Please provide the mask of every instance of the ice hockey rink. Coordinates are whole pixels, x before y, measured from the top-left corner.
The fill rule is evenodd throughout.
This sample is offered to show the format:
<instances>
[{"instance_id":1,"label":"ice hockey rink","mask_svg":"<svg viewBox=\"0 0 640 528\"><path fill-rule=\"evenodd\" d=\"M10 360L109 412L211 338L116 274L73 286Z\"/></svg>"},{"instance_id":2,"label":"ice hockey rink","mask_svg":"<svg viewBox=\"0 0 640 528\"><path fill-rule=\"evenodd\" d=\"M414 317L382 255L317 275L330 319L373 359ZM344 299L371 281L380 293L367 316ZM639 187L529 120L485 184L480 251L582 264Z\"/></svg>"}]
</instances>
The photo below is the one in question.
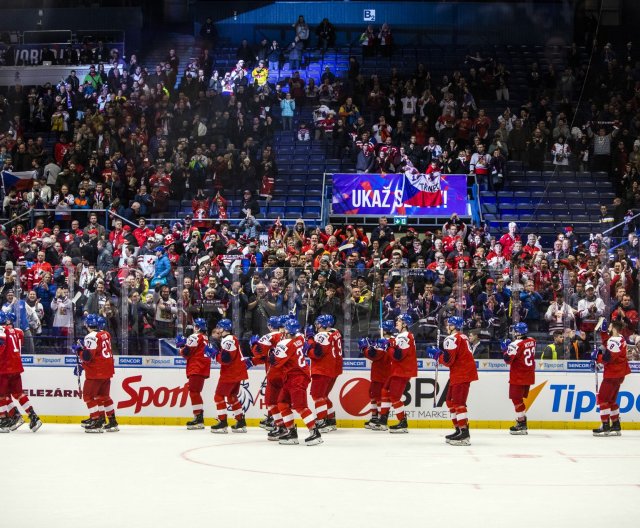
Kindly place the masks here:
<instances>
[{"instance_id":1,"label":"ice hockey rink","mask_svg":"<svg viewBox=\"0 0 640 528\"><path fill-rule=\"evenodd\" d=\"M78 425L46 424L34 435L26 425L13 433L0 435L3 456L0 488L4 527L108 527L247 526L401 526L565 527L590 527L608 523L619 528L640 526L640 431L624 431L621 438L593 438L588 430L531 430L528 436L511 436L503 430L475 430L470 448L445 445L444 430L422 429L401 435L346 428L323 436L325 442L317 447L279 445L266 440L265 432L253 427L245 434L215 435L206 430L192 431L170 426L122 426L119 434L85 434Z\"/></svg>"}]
</instances>

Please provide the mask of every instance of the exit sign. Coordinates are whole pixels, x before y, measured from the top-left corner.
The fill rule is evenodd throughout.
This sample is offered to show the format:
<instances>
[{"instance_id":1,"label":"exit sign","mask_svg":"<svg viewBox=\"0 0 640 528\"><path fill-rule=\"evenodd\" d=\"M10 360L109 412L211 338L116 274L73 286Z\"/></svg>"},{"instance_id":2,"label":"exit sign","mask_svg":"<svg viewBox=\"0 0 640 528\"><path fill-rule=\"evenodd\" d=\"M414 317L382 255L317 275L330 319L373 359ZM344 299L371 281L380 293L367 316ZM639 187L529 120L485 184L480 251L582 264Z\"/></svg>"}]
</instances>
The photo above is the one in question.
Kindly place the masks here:
<instances>
[{"instance_id":1,"label":"exit sign","mask_svg":"<svg viewBox=\"0 0 640 528\"><path fill-rule=\"evenodd\" d=\"M395 216L394 219L394 223L395 225L399 225L406 226L407 224L407 217L405 216Z\"/></svg>"}]
</instances>

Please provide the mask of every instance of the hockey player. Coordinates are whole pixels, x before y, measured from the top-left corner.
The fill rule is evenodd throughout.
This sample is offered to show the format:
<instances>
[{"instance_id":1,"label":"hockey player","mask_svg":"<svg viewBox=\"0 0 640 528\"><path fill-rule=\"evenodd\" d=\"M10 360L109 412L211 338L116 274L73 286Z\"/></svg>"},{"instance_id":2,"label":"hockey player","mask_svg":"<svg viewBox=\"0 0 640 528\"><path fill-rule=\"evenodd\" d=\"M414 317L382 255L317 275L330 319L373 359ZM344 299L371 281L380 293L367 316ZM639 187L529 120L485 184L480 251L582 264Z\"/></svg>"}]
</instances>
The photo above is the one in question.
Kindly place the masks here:
<instances>
[{"instance_id":1,"label":"hockey player","mask_svg":"<svg viewBox=\"0 0 640 528\"><path fill-rule=\"evenodd\" d=\"M592 369L598 368L600 362L604 365L603 379L598 391L597 400L600 409L601 427L593 430L593 436L621 436L621 429L619 414L619 406L617 402L618 393L626 375L631 373L627 357L627 345L622 333L625 329L625 323L620 320L614 320L610 325L609 334L606 333L607 325L606 319L602 325L602 338L604 349L601 356L596 349L592 355Z\"/></svg>"},{"instance_id":2,"label":"hockey player","mask_svg":"<svg viewBox=\"0 0 640 528\"><path fill-rule=\"evenodd\" d=\"M211 426L211 433L226 434L228 426L227 419L227 407L230 407L236 420L236 424L230 427L233 433L246 433L246 420L238 397L241 382L248 379L247 369L241 352L239 340L231 334L232 328L232 322L228 319L220 319L213 333L215 337L211 352L220 366L220 376L215 390L214 399L217 411L218 423ZM217 342L219 339L219 347Z\"/></svg>"},{"instance_id":3,"label":"hockey player","mask_svg":"<svg viewBox=\"0 0 640 528\"><path fill-rule=\"evenodd\" d=\"M360 349L365 358L371 361L370 380L370 399L371 419L364 424L365 428L375 430L379 427L378 418L382 411L382 406L390 407L390 403L388 392L383 388L390 376L391 366L391 359L384 349L385 342L389 342L393 338L396 331L394 322L391 320L382 321L383 338L373 341L368 338L362 338L359 342Z\"/></svg>"},{"instance_id":4,"label":"hockey player","mask_svg":"<svg viewBox=\"0 0 640 528\"><path fill-rule=\"evenodd\" d=\"M310 395L314 402L318 429L322 432L329 432L336 429L334 412L332 422L327 422L328 416L329 394L335 383L337 368L337 360L342 361L341 336L339 331L332 329L333 317L326 314L320 314L315 321L316 333L312 327L308 327L306 332L307 344L306 342L307 355L311 362L311 382Z\"/></svg>"},{"instance_id":5,"label":"hockey player","mask_svg":"<svg viewBox=\"0 0 640 528\"><path fill-rule=\"evenodd\" d=\"M340 331L335 326L335 317L330 314L326 315L328 325L327 330L329 332L330 340L333 344L332 349L332 355L334 362L334 371L330 385L328 389L326 400L327 402L327 416L324 428L320 428L321 432L329 432L337 429L337 425L334 406L329 396L334 387L338 377L343 373L343 337Z\"/></svg>"},{"instance_id":6,"label":"hockey player","mask_svg":"<svg viewBox=\"0 0 640 528\"><path fill-rule=\"evenodd\" d=\"M83 386L83 398L89 410L90 418L80 423L87 433L116 432L119 430L110 394L111 379L114 375L114 361L112 353L111 337L107 331L99 329L107 321L102 321L100 316L93 314L88 314L85 320L85 325L89 331L82 342L72 346L80 361L73 371L78 375L85 371L85 382ZM110 422L105 422L105 410Z\"/></svg>"},{"instance_id":7,"label":"hockey player","mask_svg":"<svg viewBox=\"0 0 640 528\"><path fill-rule=\"evenodd\" d=\"M310 436L305 439L305 445L312 446L323 442L320 432L316 426L315 419L307 404L307 389L310 379L310 371L303 353L305 342L303 335L299 333L299 323L294 319L288 319L284 324L285 335L272 352L269 358L272 368L280 370L284 383L278 399L278 406L287 431L279 435L278 439L280 444L298 444L297 430L294 421L293 410L298 413L310 432ZM272 431L271 435L277 431Z\"/></svg>"},{"instance_id":8,"label":"hockey player","mask_svg":"<svg viewBox=\"0 0 640 528\"><path fill-rule=\"evenodd\" d=\"M446 436L446 442L452 445L461 446L470 446L470 436L468 427L467 408L467 401L470 383L478 379L477 370L473 355L469 347L467 336L462 333L463 321L462 317L452 316L447 319L446 328L448 334L445 338L443 344L444 350L434 347L427 347L427 355L450 369L450 376L446 402L456 431L452 434Z\"/></svg>"},{"instance_id":9,"label":"hockey player","mask_svg":"<svg viewBox=\"0 0 640 528\"><path fill-rule=\"evenodd\" d=\"M528 435L526 411L524 400L529 394L530 386L535 383L535 363L536 341L533 337L527 337L528 327L525 322L518 322L512 326L513 342L507 339L501 343L503 355L505 362L510 365L509 388L509 397L513 403L516 414L516 424L510 428L510 435Z\"/></svg>"},{"instance_id":10,"label":"hockey player","mask_svg":"<svg viewBox=\"0 0 640 528\"><path fill-rule=\"evenodd\" d=\"M189 392L194 418L186 423L187 430L197 430L204 429L204 423L202 391L204 386L205 380L209 378L211 367L211 359L209 355L207 331L207 320L197 317L194 321L194 333L187 338L181 335L176 336L176 345L180 348L180 353L186 360L186 373L188 380Z\"/></svg>"},{"instance_id":11,"label":"hockey player","mask_svg":"<svg viewBox=\"0 0 640 528\"><path fill-rule=\"evenodd\" d=\"M282 327L287 316L270 316L267 322L269 332L261 337L253 335L250 341L252 357L245 360L245 364L249 367L254 365L265 364L265 373L266 371L264 400L267 407L267 419L260 422L260 427L269 431L279 428L284 429L284 424L278 408L278 396L282 386L283 382L280 371L270 368L269 354L283 337Z\"/></svg>"},{"instance_id":12,"label":"hockey player","mask_svg":"<svg viewBox=\"0 0 640 528\"><path fill-rule=\"evenodd\" d=\"M388 414L392 405L398 419L398 423L388 428L390 433L408 433L408 426L402 400L405 389L411 378L417 377L417 356L414 336L407 328L414 322L409 314L400 314L395 321L395 327L397 331L395 338L379 340L381 348L386 350L391 362L391 369L390 376L383 387L388 393L389 406L385 404L385 398L383 397L380 416L375 430L387 430Z\"/></svg>"},{"instance_id":13,"label":"hockey player","mask_svg":"<svg viewBox=\"0 0 640 528\"><path fill-rule=\"evenodd\" d=\"M11 312L0 312L0 432L5 433L14 431L25 422L17 406L12 402L12 398L28 413L30 421L29 426L32 432L36 432L43 425L32 406L27 395L23 391L21 374L24 370L21 357L22 346L24 339L24 332L19 328L15 328L16 316Z\"/></svg>"}]
</instances>

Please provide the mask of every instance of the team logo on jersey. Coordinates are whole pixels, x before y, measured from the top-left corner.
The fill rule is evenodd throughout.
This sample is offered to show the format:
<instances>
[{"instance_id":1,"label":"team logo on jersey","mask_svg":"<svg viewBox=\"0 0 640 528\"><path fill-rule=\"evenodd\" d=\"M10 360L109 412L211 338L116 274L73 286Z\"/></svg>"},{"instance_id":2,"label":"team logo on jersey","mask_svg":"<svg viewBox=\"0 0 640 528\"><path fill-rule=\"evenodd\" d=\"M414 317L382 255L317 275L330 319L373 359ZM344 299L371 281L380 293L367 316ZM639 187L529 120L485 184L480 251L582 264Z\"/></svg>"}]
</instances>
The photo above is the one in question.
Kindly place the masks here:
<instances>
[{"instance_id":1,"label":"team logo on jersey","mask_svg":"<svg viewBox=\"0 0 640 528\"><path fill-rule=\"evenodd\" d=\"M364 416L369 413L370 401L369 391L370 389L370 381L363 378L354 378L347 381L342 387L339 394L340 402L343 409L349 414L353 416Z\"/></svg>"},{"instance_id":2,"label":"team logo on jersey","mask_svg":"<svg viewBox=\"0 0 640 528\"><path fill-rule=\"evenodd\" d=\"M238 395L238 399L241 405L242 409L245 414L248 410L254 403L254 398L252 394L249 389L250 387L248 380L245 380L240 383L240 389ZM231 411L231 407L228 405L228 411Z\"/></svg>"}]
</instances>

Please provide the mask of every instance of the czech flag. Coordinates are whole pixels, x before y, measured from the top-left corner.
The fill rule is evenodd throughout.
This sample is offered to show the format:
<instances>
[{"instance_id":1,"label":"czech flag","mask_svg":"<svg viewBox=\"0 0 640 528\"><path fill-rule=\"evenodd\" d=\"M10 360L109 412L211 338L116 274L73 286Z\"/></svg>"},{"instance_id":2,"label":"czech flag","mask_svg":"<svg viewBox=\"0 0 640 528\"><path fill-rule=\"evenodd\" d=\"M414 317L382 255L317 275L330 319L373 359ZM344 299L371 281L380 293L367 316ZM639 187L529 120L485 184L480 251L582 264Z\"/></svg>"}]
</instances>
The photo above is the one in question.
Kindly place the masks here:
<instances>
[{"instance_id":1,"label":"czech flag","mask_svg":"<svg viewBox=\"0 0 640 528\"><path fill-rule=\"evenodd\" d=\"M2 171L2 185L6 192L7 191L13 188L19 191L31 190L33 182L36 177L36 171L26 171L20 172Z\"/></svg>"}]
</instances>

